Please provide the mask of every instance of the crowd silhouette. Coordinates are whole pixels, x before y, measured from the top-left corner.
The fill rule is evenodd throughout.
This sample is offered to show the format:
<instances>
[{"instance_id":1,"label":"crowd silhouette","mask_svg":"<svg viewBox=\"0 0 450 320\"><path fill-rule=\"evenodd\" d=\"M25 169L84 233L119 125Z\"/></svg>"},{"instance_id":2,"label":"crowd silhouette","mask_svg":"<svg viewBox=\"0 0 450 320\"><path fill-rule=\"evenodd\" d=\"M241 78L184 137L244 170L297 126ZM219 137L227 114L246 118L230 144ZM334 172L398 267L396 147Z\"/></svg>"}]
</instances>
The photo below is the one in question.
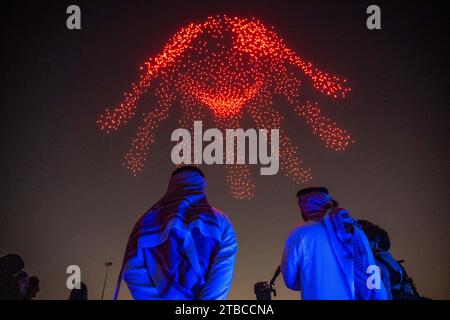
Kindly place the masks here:
<instances>
[{"instance_id":1,"label":"crowd silhouette","mask_svg":"<svg viewBox=\"0 0 450 320\"><path fill-rule=\"evenodd\" d=\"M8 254L0 258L0 300L30 300L36 297L40 290L39 285L40 282L38 277L29 275L24 269L25 265L24 261L21 256L14 254Z\"/></svg>"}]
</instances>

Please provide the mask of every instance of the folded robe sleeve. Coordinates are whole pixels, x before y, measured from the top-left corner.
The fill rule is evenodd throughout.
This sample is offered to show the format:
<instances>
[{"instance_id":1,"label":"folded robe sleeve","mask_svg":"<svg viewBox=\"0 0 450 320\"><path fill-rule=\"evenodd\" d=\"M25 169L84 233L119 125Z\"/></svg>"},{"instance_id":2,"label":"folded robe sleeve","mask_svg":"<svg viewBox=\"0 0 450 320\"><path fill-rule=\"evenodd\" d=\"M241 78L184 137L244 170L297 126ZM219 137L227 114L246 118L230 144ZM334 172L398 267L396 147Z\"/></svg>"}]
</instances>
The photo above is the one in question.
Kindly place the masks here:
<instances>
[{"instance_id":1,"label":"folded robe sleeve","mask_svg":"<svg viewBox=\"0 0 450 320\"><path fill-rule=\"evenodd\" d=\"M301 240L298 234L294 231L291 235L286 242L283 254L281 266L281 270L285 284L289 289L300 291L300 265L303 253Z\"/></svg>"},{"instance_id":2,"label":"folded robe sleeve","mask_svg":"<svg viewBox=\"0 0 450 320\"><path fill-rule=\"evenodd\" d=\"M231 224L228 220L224 220L224 227L222 237L222 242L218 251L211 265L205 284L202 288L198 299L205 300L224 300L226 299L231 286L232 281L237 250L237 245L235 233Z\"/></svg>"},{"instance_id":3,"label":"folded robe sleeve","mask_svg":"<svg viewBox=\"0 0 450 320\"><path fill-rule=\"evenodd\" d=\"M132 295L134 300L156 300L161 299L157 289L154 285L148 272L146 264L143 257L134 256L127 262L124 268L123 277ZM147 254L144 249L142 256L145 257Z\"/></svg>"}]
</instances>

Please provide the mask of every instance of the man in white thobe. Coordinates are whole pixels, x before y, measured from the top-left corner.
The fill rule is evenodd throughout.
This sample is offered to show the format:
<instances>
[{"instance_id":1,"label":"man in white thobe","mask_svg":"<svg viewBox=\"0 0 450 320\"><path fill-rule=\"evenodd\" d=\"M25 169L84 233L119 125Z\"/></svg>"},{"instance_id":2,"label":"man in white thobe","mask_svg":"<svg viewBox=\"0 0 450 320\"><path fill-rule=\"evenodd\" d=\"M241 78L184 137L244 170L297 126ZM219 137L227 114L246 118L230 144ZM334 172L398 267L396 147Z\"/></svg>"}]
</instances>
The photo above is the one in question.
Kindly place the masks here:
<instances>
[{"instance_id":1,"label":"man in white thobe","mask_svg":"<svg viewBox=\"0 0 450 320\"><path fill-rule=\"evenodd\" d=\"M122 277L125 281L134 299L157 300L193 300L198 299L207 300L226 299L232 282L237 248L235 233L228 217L223 213L209 205L204 190L206 186L204 175L198 168L191 166L185 166L174 171L170 180L167 192L136 224L130 236L125 255L122 270L115 293L116 299L119 290Z\"/></svg>"},{"instance_id":2,"label":"man in white thobe","mask_svg":"<svg viewBox=\"0 0 450 320\"><path fill-rule=\"evenodd\" d=\"M302 299L309 300L372 300L387 299L387 292L382 283L378 280L378 288L373 288L367 284L370 277L374 273L368 273L368 266L376 266L375 260L366 237L363 232L346 210L337 208L337 203L330 196L326 187L301 189L297 194L299 207L305 224L294 229L287 240L284 250L281 266L282 273L286 286L291 289L300 291Z\"/></svg>"}]
</instances>

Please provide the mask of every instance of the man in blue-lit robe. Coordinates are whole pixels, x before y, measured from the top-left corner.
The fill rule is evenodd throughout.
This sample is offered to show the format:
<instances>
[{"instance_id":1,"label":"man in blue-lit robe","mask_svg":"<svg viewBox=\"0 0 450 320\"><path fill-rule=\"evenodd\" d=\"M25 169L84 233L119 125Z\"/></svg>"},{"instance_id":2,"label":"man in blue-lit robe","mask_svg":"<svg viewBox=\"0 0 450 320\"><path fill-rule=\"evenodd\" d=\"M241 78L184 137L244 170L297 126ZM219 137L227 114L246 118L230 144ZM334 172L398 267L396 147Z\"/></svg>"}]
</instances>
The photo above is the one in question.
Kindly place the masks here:
<instances>
[{"instance_id":1,"label":"man in blue-lit robe","mask_svg":"<svg viewBox=\"0 0 450 320\"><path fill-rule=\"evenodd\" d=\"M129 239L119 282L116 289L115 297L116 299L122 277L125 281L134 299L157 300L164 299L189 300L200 299L205 300L226 299L232 282L237 246L234 230L227 216L209 205L205 193L206 185L204 175L198 168L191 166L185 166L174 171L170 180L167 192L136 224Z\"/></svg>"},{"instance_id":2,"label":"man in blue-lit robe","mask_svg":"<svg viewBox=\"0 0 450 320\"><path fill-rule=\"evenodd\" d=\"M325 187L301 189L297 194L298 202L302 216L306 223L294 229L287 240L284 250L281 266L281 270L286 286L293 290L300 290L302 299L309 300L382 300L388 298L387 291L381 282L378 288L369 287L367 281L372 274L367 272L369 266L377 266L365 234L346 210L337 208L337 203L331 197Z\"/></svg>"}]
</instances>

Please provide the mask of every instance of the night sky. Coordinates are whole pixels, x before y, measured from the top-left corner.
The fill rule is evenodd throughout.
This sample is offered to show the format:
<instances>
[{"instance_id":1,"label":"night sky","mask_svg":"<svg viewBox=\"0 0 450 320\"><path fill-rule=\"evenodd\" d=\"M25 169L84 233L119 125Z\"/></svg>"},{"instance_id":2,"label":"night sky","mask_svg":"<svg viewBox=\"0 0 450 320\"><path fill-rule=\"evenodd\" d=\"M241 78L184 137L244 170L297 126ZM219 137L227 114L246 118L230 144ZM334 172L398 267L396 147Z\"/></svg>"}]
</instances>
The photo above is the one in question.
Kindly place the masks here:
<instances>
[{"instance_id":1,"label":"night sky","mask_svg":"<svg viewBox=\"0 0 450 320\"><path fill-rule=\"evenodd\" d=\"M169 118L159 128L143 173L135 178L120 163L142 118L136 115L123 129L108 135L101 133L95 122L106 107L115 106L137 76L139 67L147 58L157 54L168 39L180 28L193 21L200 22L210 15L223 14L257 18L274 29L295 52L321 69L347 78L353 91L347 99L334 101L311 90L311 99L320 102L324 113L350 132L357 142L342 153L327 150L322 143L282 99L277 105L284 118L284 128L299 147L304 164L312 169L313 179L306 185L326 185L334 197L358 219L363 218L380 225L390 233L393 256L406 261L405 266L421 294L433 298L450 298L449 212L447 206L449 193L448 140L448 74L443 66L447 41L443 34L444 18L438 14L440 6L405 1L316 1L235 1L182 2L164 1L16 1L2 4L2 184L0 227L0 255L12 252L23 255L28 273L37 275L41 281L39 299L67 299L69 292L65 285L67 265L79 265L91 299L100 298L106 259L113 262L105 297L111 298L129 233L137 219L164 194L172 169L170 133L177 127L179 105L175 104ZM300 187L281 173L275 176L258 176L259 166L252 167L257 195L250 201L233 200L227 188L222 165L202 166L207 176L207 192L210 203L228 214L236 230L239 248L234 279L229 299L254 299L253 286L256 281L269 280L280 261L284 243L293 227L302 222L294 195ZM66 7L71 4L80 5L82 14L82 31L69 31L66 27ZM371 31L366 28L366 7L378 3L382 13L382 30ZM298 299L298 293L285 288L281 277L277 283L278 299ZM140 102L137 115L154 107L152 89ZM125 288L120 297L130 298ZM306 79L303 87L311 86Z\"/></svg>"}]
</instances>

